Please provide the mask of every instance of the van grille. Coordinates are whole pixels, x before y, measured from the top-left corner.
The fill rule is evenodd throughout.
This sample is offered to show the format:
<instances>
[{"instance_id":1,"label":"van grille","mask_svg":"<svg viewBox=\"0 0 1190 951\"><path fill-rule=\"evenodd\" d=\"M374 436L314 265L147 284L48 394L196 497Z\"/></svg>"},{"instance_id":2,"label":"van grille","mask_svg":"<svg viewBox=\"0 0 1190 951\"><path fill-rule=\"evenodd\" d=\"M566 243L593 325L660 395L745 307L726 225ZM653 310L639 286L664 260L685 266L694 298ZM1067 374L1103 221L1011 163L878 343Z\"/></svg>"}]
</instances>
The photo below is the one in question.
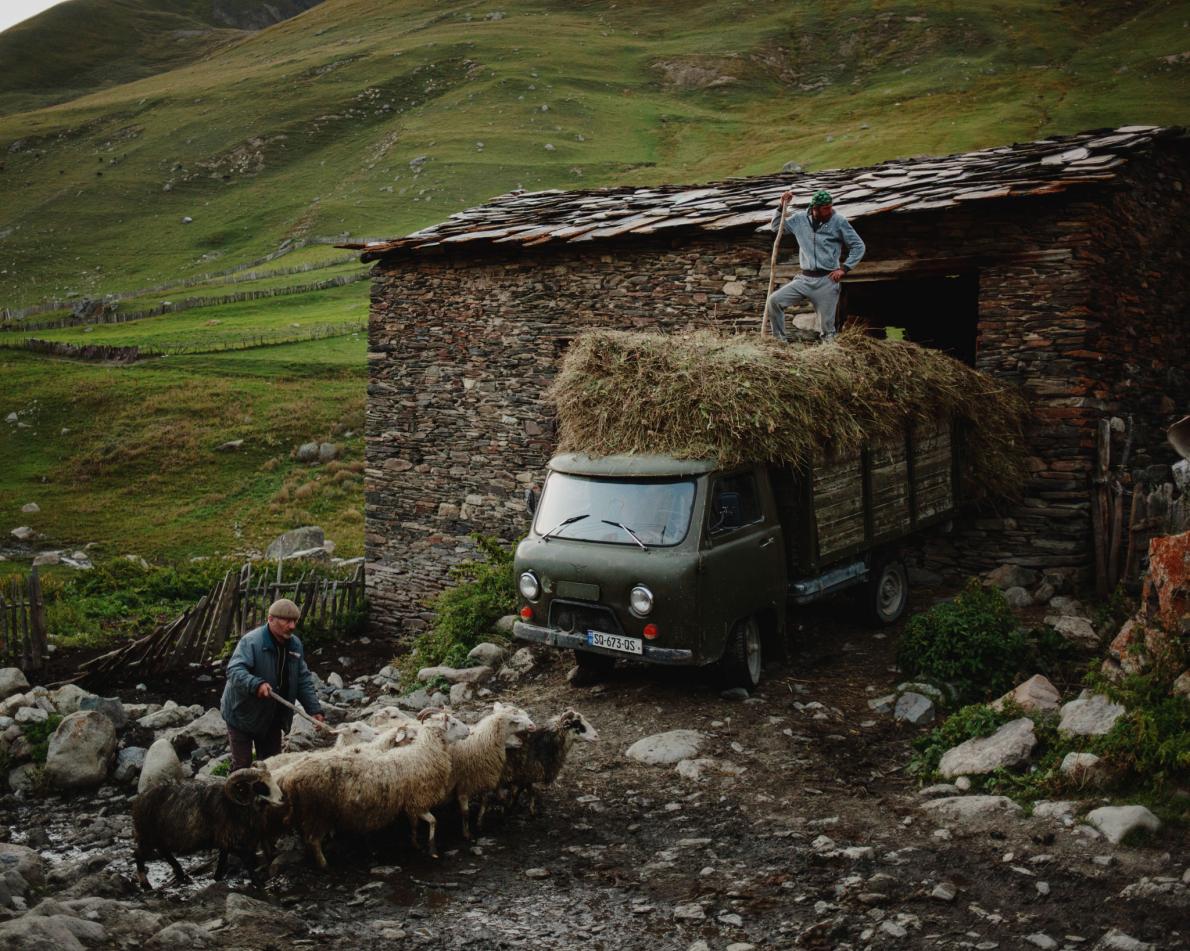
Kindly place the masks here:
<instances>
[{"instance_id":1,"label":"van grille","mask_svg":"<svg viewBox=\"0 0 1190 951\"><path fill-rule=\"evenodd\" d=\"M551 627L567 632L579 632L584 633L588 630L595 630L620 635L624 633L621 626L612 611L605 607L582 602L558 599L554 599L550 604L549 615L549 623Z\"/></svg>"}]
</instances>

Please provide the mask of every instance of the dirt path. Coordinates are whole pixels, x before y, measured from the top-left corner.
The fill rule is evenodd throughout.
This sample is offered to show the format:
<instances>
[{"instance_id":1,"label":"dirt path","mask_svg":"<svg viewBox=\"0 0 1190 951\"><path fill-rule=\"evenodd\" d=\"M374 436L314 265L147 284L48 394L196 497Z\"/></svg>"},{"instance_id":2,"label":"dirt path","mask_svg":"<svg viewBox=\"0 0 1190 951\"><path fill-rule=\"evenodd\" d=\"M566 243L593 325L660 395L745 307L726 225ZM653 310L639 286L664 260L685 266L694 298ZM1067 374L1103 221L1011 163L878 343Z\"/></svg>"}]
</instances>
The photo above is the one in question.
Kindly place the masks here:
<instances>
[{"instance_id":1,"label":"dirt path","mask_svg":"<svg viewBox=\"0 0 1190 951\"><path fill-rule=\"evenodd\" d=\"M198 885L139 897L122 884L129 875L126 798L18 805L11 841L47 841L42 853L57 866L109 853L105 889L151 910L201 923L221 919L209 937L219 945L245 947L389 948L398 944L429 948L672 949L745 947L1091 948L1113 927L1164 949L1187 946L1185 888L1135 884L1162 875L1179 884L1187 866L1186 834L1173 829L1145 849L1115 848L1052 819L1000 816L990 820L943 823L924 814L918 784L903 772L915 731L869 711L866 701L894 686L893 635L881 639L823 616L811 619L812 635L784 666L768 668L763 686L747 701L722 699L712 680L669 671L624 670L595 688L576 690L564 683L568 657L544 652L538 667L501 694L542 718L574 704L598 727L600 743L576 745L559 783L543 795L543 815L495 815L474 845L464 843L450 820L439 826L444 855L435 863L409 851L399 838L335 844L329 873L321 876L303 862L287 863L262 892L239 880L230 887L295 913L307 931L286 937L296 921L227 924L221 917L229 888L210 883L210 859L191 859ZM700 782L681 777L673 767L647 767L625 759L624 750L638 738L673 729L698 729L705 737L700 755L716 761ZM100 847L89 848L87 831L98 823ZM74 894L98 892L74 883Z\"/></svg>"}]
</instances>

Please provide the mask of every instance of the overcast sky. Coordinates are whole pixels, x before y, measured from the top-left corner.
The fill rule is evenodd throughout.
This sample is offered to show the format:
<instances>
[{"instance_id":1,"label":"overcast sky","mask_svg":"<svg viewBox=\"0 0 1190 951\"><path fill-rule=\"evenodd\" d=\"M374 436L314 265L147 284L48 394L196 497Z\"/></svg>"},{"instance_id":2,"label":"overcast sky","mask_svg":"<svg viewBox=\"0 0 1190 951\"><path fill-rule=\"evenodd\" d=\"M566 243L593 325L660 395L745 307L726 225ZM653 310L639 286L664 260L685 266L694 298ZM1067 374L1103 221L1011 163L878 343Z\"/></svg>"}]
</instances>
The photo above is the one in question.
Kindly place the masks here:
<instances>
[{"instance_id":1,"label":"overcast sky","mask_svg":"<svg viewBox=\"0 0 1190 951\"><path fill-rule=\"evenodd\" d=\"M63 1L64 0L0 0L0 32L42 11Z\"/></svg>"}]
</instances>

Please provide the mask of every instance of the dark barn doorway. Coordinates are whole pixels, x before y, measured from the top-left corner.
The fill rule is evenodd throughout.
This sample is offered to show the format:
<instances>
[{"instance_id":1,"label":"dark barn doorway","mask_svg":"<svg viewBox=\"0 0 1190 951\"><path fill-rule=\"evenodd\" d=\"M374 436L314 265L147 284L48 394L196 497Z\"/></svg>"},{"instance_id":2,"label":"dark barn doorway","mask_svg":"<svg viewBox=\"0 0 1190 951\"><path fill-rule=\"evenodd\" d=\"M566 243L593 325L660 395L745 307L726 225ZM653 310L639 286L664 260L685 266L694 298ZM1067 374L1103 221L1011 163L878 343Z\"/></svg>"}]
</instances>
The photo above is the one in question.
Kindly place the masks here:
<instances>
[{"instance_id":1,"label":"dark barn doorway","mask_svg":"<svg viewBox=\"0 0 1190 951\"><path fill-rule=\"evenodd\" d=\"M888 329L890 336L902 336L908 340L943 351L969 365L975 364L978 315L978 275L974 272L948 275L865 280L850 279L845 285L840 304L839 323L858 322L876 331Z\"/></svg>"}]
</instances>

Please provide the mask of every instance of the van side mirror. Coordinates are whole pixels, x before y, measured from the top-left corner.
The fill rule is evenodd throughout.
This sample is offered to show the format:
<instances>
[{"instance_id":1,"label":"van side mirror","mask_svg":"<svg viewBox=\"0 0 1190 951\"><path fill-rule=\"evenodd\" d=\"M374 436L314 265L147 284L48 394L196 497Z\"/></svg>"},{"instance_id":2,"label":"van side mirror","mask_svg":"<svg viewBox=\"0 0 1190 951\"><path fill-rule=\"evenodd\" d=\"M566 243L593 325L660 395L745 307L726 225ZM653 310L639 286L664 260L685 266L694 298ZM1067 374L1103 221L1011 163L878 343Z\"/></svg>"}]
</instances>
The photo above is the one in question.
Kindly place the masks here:
<instances>
[{"instance_id":1,"label":"van side mirror","mask_svg":"<svg viewBox=\"0 0 1190 951\"><path fill-rule=\"evenodd\" d=\"M531 517L535 514L538 504L540 496L540 490L533 486L527 486L524 492L524 500L526 511Z\"/></svg>"}]
</instances>

